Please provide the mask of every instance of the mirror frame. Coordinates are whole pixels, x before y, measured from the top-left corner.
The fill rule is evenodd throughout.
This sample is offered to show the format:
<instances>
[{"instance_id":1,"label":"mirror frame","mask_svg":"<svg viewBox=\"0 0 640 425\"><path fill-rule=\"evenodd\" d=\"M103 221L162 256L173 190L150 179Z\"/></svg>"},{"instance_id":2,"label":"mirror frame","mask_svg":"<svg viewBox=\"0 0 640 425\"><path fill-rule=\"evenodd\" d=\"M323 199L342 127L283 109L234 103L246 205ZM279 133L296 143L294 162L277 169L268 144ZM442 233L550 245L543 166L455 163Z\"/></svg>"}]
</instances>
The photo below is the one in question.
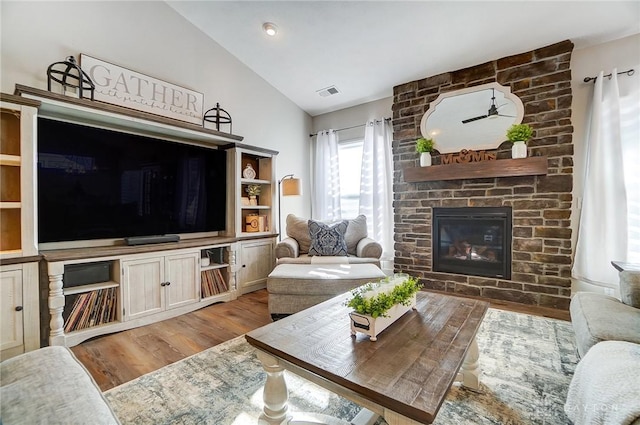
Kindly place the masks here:
<instances>
[{"instance_id":1,"label":"mirror frame","mask_svg":"<svg viewBox=\"0 0 640 425\"><path fill-rule=\"evenodd\" d=\"M435 100L431 102L429 108L423 116L420 125L420 130L423 137L429 138L427 131L427 121L430 115L435 111L439 104L446 99L489 89L494 89L503 93L506 99L510 100L514 103L516 111L516 116L513 124L517 124L521 123L524 116L524 106L520 98L512 93L510 86L503 86L496 82L484 84L453 91L440 94ZM503 136L497 140L483 141L476 144L471 143L462 147L461 149L453 149L440 145L436 138L434 148L441 153L456 153L463 149L473 150L496 149L506 140L506 136Z\"/></svg>"}]
</instances>

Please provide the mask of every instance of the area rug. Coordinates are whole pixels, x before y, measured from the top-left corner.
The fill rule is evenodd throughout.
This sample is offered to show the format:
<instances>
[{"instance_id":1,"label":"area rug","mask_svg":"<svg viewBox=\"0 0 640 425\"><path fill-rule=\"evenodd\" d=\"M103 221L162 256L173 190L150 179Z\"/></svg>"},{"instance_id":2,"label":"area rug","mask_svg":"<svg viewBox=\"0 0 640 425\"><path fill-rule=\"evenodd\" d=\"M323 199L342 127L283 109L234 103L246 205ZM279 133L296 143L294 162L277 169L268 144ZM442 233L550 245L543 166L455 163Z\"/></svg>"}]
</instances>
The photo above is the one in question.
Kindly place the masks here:
<instances>
[{"instance_id":1,"label":"area rug","mask_svg":"<svg viewBox=\"0 0 640 425\"><path fill-rule=\"evenodd\" d=\"M567 322L522 314L489 309L477 336L482 372L480 393L454 385L442 406L434 423L439 425L478 424L525 424L566 425L568 421L563 411L568 386L578 361L571 324ZM256 424L262 408L262 393L265 375L252 347L240 337L143 376L106 392L105 396L123 424L200 424L233 425ZM309 412L330 415L346 420L353 418L359 410L358 406L288 372L286 378L290 392L289 407L291 412ZM378 424L387 424L381 418Z\"/></svg>"}]
</instances>

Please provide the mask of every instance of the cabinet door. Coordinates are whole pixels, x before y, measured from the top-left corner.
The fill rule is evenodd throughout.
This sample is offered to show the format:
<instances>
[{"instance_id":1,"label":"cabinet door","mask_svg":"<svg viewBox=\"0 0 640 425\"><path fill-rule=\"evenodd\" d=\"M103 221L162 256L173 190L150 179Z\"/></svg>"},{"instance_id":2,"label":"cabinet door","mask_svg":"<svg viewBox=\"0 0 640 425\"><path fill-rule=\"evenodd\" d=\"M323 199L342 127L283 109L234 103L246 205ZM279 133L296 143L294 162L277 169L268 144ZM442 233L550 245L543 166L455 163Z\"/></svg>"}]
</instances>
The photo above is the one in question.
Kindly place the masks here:
<instances>
[{"instance_id":1,"label":"cabinet door","mask_svg":"<svg viewBox=\"0 0 640 425\"><path fill-rule=\"evenodd\" d=\"M23 344L23 333L22 278L22 270L10 270L0 272L0 351L21 347Z\"/></svg>"},{"instance_id":2,"label":"cabinet door","mask_svg":"<svg viewBox=\"0 0 640 425\"><path fill-rule=\"evenodd\" d=\"M127 261L122 263L124 278L124 298L123 302L124 310L124 320L129 320L148 315L160 312L164 309L165 286L161 286L164 282L164 257Z\"/></svg>"},{"instance_id":3,"label":"cabinet door","mask_svg":"<svg viewBox=\"0 0 640 425\"><path fill-rule=\"evenodd\" d=\"M166 296L166 308L169 309L192 303L199 301L199 289L200 284L199 280L200 276L199 271L199 252L184 254L169 256L165 257L165 273L167 285L165 286Z\"/></svg>"},{"instance_id":4,"label":"cabinet door","mask_svg":"<svg viewBox=\"0 0 640 425\"><path fill-rule=\"evenodd\" d=\"M240 265L238 273L238 285L240 293L242 294L260 289L265 288L268 274L273 270L274 264L274 243L272 239L250 242L244 242L240 244Z\"/></svg>"}]
</instances>

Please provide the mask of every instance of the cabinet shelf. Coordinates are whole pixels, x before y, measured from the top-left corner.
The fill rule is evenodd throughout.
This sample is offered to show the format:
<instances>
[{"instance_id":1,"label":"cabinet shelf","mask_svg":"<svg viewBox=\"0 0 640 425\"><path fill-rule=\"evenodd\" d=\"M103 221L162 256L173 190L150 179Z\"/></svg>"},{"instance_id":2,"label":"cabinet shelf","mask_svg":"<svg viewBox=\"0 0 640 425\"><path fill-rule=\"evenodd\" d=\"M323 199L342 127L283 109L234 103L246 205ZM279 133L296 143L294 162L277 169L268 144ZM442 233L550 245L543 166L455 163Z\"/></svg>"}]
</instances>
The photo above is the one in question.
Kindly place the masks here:
<instances>
[{"instance_id":1,"label":"cabinet shelf","mask_svg":"<svg viewBox=\"0 0 640 425\"><path fill-rule=\"evenodd\" d=\"M257 210L261 209L263 210L267 210L271 209L271 206L263 205L252 205L254 206L248 205L250 206L241 206L241 209L246 210L250 210L254 209Z\"/></svg>"},{"instance_id":2,"label":"cabinet shelf","mask_svg":"<svg viewBox=\"0 0 640 425\"><path fill-rule=\"evenodd\" d=\"M241 184L257 184L268 185L272 184L272 182L268 180L258 179L251 179L241 178Z\"/></svg>"},{"instance_id":3,"label":"cabinet shelf","mask_svg":"<svg viewBox=\"0 0 640 425\"><path fill-rule=\"evenodd\" d=\"M21 156L15 155L4 154L0 154L0 165L7 166L20 166L21 164Z\"/></svg>"},{"instance_id":4,"label":"cabinet shelf","mask_svg":"<svg viewBox=\"0 0 640 425\"><path fill-rule=\"evenodd\" d=\"M89 326L85 328L80 329L68 332L64 332L67 337L73 337L77 338L81 341L87 339L96 335L100 335L103 333L99 330L102 328L107 328L111 327L115 324L122 323L117 319L112 321Z\"/></svg>"},{"instance_id":5,"label":"cabinet shelf","mask_svg":"<svg viewBox=\"0 0 640 425\"><path fill-rule=\"evenodd\" d=\"M89 292L97 290L115 287L119 286L119 282L110 281L108 282L104 282L65 288L63 290L65 296L76 294Z\"/></svg>"},{"instance_id":6,"label":"cabinet shelf","mask_svg":"<svg viewBox=\"0 0 640 425\"><path fill-rule=\"evenodd\" d=\"M226 301L228 300L231 293L231 291L228 291L224 292L207 297L203 297L200 302L212 303L210 302L221 301Z\"/></svg>"},{"instance_id":7,"label":"cabinet shelf","mask_svg":"<svg viewBox=\"0 0 640 425\"><path fill-rule=\"evenodd\" d=\"M229 264L210 264L209 266L205 266L201 267L201 271L202 271L225 268L229 266Z\"/></svg>"},{"instance_id":8,"label":"cabinet shelf","mask_svg":"<svg viewBox=\"0 0 640 425\"><path fill-rule=\"evenodd\" d=\"M21 207L21 202L0 202L0 209L20 209Z\"/></svg>"},{"instance_id":9,"label":"cabinet shelf","mask_svg":"<svg viewBox=\"0 0 640 425\"><path fill-rule=\"evenodd\" d=\"M249 237L264 236L275 236L277 235L271 232L242 232L241 231L240 236L244 237L251 236Z\"/></svg>"}]
</instances>

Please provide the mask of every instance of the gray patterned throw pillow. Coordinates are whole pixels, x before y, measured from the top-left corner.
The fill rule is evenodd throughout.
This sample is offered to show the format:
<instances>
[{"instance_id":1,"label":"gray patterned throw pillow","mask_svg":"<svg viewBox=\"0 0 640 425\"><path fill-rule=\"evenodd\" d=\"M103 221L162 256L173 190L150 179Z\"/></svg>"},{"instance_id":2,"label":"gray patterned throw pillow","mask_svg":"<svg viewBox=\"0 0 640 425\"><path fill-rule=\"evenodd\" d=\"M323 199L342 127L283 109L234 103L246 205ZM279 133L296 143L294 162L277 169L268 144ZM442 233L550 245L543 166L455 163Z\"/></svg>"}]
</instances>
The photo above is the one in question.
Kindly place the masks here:
<instances>
[{"instance_id":1,"label":"gray patterned throw pillow","mask_svg":"<svg viewBox=\"0 0 640 425\"><path fill-rule=\"evenodd\" d=\"M312 220L308 220L308 224L311 243L308 254L311 256L347 256L347 247L345 239L345 235L348 225L348 221L344 220L330 226L324 223Z\"/></svg>"}]
</instances>

